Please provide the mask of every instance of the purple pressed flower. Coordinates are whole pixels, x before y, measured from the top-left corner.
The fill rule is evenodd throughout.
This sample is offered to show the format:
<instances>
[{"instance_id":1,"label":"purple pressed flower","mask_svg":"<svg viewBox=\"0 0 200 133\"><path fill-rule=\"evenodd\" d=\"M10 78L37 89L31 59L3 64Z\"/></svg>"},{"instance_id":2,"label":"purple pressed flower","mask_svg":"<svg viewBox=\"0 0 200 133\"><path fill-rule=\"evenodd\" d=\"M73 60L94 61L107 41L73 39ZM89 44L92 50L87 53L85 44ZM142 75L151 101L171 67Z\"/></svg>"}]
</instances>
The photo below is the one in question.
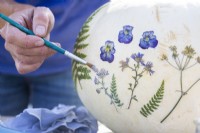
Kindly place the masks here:
<instances>
[{"instance_id":1,"label":"purple pressed flower","mask_svg":"<svg viewBox=\"0 0 200 133\"><path fill-rule=\"evenodd\" d=\"M96 89L96 91L99 95L101 92L101 90L100 89Z\"/></svg>"},{"instance_id":2,"label":"purple pressed flower","mask_svg":"<svg viewBox=\"0 0 200 133\"><path fill-rule=\"evenodd\" d=\"M148 63L144 64L144 69L147 73L148 71L151 76L154 72L152 69L153 65L153 63L151 62L146 62Z\"/></svg>"},{"instance_id":3,"label":"purple pressed flower","mask_svg":"<svg viewBox=\"0 0 200 133\"><path fill-rule=\"evenodd\" d=\"M125 25L124 27L123 25L123 30L120 31L118 37L118 41L121 43L128 44L133 40L133 36L132 33L133 27L129 25Z\"/></svg>"},{"instance_id":4,"label":"purple pressed flower","mask_svg":"<svg viewBox=\"0 0 200 133\"><path fill-rule=\"evenodd\" d=\"M101 52L100 57L103 61L108 61L110 64L114 59L114 52L115 54L114 42L110 41L106 41L104 47L103 45L100 49Z\"/></svg>"},{"instance_id":5,"label":"purple pressed flower","mask_svg":"<svg viewBox=\"0 0 200 133\"><path fill-rule=\"evenodd\" d=\"M101 79L102 79L106 76L109 75L108 71L104 70L106 69L101 69L96 75Z\"/></svg>"},{"instance_id":6,"label":"purple pressed flower","mask_svg":"<svg viewBox=\"0 0 200 133\"><path fill-rule=\"evenodd\" d=\"M153 31L147 31L145 32L144 32L142 36L143 36L140 40L139 46L143 49L148 49L149 47L154 48L157 46L158 42L159 41L155 38L157 37L155 36Z\"/></svg>"},{"instance_id":7,"label":"purple pressed flower","mask_svg":"<svg viewBox=\"0 0 200 133\"><path fill-rule=\"evenodd\" d=\"M97 86L100 82L97 77L95 77L94 82Z\"/></svg>"},{"instance_id":8,"label":"purple pressed flower","mask_svg":"<svg viewBox=\"0 0 200 133\"><path fill-rule=\"evenodd\" d=\"M136 53L131 55L132 60L133 59L138 63L139 63L143 64L144 62L142 58L143 58L144 54L142 54L138 52L136 55Z\"/></svg>"}]
</instances>

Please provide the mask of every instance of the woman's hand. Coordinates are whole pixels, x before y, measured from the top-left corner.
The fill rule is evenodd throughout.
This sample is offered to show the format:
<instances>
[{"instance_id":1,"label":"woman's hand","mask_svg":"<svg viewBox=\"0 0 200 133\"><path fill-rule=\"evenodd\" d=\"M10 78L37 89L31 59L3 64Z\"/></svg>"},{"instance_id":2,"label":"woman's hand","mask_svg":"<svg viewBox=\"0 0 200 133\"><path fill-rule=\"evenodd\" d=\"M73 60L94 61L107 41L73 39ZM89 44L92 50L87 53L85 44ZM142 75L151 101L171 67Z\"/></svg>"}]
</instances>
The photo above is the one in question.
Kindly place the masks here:
<instances>
[{"instance_id":1,"label":"woman's hand","mask_svg":"<svg viewBox=\"0 0 200 133\"><path fill-rule=\"evenodd\" d=\"M14 13L9 16L11 18L20 24L26 27L34 32L37 36L28 35L24 33L18 29L7 23L4 26L1 30L1 35L5 40L5 48L8 52L9 51L15 62L15 67L16 65L17 71L21 74L25 74L33 71L37 69L41 66L45 59L54 54L56 52L49 48L44 45L44 41L39 37L43 37L48 39L50 35L50 32L54 25L54 17L52 13L48 8L44 7L36 7L28 6L28 9L26 6L26 9L18 11L17 9L15 13Z\"/></svg>"}]
</instances>

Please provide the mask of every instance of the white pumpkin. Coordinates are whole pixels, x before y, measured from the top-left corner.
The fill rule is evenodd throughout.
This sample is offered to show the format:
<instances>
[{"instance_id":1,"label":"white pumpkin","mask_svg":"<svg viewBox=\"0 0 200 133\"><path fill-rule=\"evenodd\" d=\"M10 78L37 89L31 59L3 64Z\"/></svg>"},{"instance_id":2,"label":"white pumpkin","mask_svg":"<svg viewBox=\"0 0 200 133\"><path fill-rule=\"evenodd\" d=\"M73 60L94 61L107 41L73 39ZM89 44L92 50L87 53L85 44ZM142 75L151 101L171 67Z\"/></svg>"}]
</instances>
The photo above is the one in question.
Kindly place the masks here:
<instances>
[{"instance_id":1,"label":"white pumpkin","mask_svg":"<svg viewBox=\"0 0 200 133\"><path fill-rule=\"evenodd\" d=\"M93 69L73 61L73 75L77 91L83 103L96 118L107 126L115 133L195 133L195 127L194 120L200 116L200 22L200 2L191 0L187 1L180 0L166 1L159 0L155 1L149 0L115 0L106 4L92 14L83 26L76 43L74 53L82 58L95 65Z\"/></svg>"}]
</instances>

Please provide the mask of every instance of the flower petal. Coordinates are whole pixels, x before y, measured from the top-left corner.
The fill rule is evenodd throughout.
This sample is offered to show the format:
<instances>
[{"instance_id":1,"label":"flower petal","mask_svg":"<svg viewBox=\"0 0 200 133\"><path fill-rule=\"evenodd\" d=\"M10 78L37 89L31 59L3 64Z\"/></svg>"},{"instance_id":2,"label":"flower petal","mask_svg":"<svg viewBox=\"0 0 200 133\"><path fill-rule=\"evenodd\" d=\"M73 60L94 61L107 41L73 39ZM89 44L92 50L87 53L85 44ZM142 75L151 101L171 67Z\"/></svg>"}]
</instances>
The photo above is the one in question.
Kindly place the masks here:
<instances>
[{"instance_id":1,"label":"flower petal","mask_svg":"<svg viewBox=\"0 0 200 133\"><path fill-rule=\"evenodd\" d=\"M129 25L125 25L124 27L123 25L123 30L120 31L118 36L118 40L120 43L129 44L131 41L132 43L133 38L132 31L133 27Z\"/></svg>"},{"instance_id":2,"label":"flower petal","mask_svg":"<svg viewBox=\"0 0 200 133\"><path fill-rule=\"evenodd\" d=\"M155 39L151 39L149 42L149 47L155 48L157 46L158 42L159 41Z\"/></svg>"},{"instance_id":3,"label":"flower petal","mask_svg":"<svg viewBox=\"0 0 200 133\"><path fill-rule=\"evenodd\" d=\"M148 49L149 48L149 44L145 41L142 39L140 39L140 41L139 46L143 49Z\"/></svg>"}]
</instances>

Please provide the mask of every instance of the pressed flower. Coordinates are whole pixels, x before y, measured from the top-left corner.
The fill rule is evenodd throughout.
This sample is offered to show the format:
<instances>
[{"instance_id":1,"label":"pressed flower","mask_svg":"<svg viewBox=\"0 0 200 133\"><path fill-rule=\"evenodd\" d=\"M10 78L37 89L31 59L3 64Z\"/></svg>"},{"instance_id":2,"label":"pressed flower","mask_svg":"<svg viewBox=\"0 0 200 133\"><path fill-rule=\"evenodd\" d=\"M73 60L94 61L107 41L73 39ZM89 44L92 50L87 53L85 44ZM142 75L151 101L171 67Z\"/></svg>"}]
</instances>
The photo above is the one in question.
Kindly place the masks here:
<instances>
[{"instance_id":1,"label":"pressed flower","mask_svg":"<svg viewBox=\"0 0 200 133\"><path fill-rule=\"evenodd\" d=\"M108 71L102 68L103 69L99 69L101 70L96 74L100 79L102 79L106 76L109 75Z\"/></svg>"},{"instance_id":2,"label":"pressed flower","mask_svg":"<svg viewBox=\"0 0 200 133\"><path fill-rule=\"evenodd\" d=\"M188 58L192 58L196 53L194 49L190 46L186 46L184 50L183 49L182 54L188 57Z\"/></svg>"},{"instance_id":3,"label":"pressed flower","mask_svg":"<svg viewBox=\"0 0 200 133\"><path fill-rule=\"evenodd\" d=\"M169 48L172 52L176 52L177 54L177 47L175 46L170 46Z\"/></svg>"},{"instance_id":4,"label":"pressed flower","mask_svg":"<svg viewBox=\"0 0 200 133\"><path fill-rule=\"evenodd\" d=\"M97 88L99 89L96 89L96 91L99 95L101 93L101 89Z\"/></svg>"},{"instance_id":5,"label":"pressed flower","mask_svg":"<svg viewBox=\"0 0 200 133\"><path fill-rule=\"evenodd\" d=\"M114 52L115 54L114 42L108 40L108 41L105 42L105 45L100 48L101 54L100 53L100 58L104 61L108 61L110 64L114 59Z\"/></svg>"},{"instance_id":6,"label":"pressed flower","mask_svg":"<svg viewBox=\"0 0 200 133\"><path fill-rule=\"evenodd\" d=\"M144 70L148 72L149 72L150 76L151 75L155 72L152 70L153 64L152 62L146 62L148 63L144 64Z\"/></svg>"},{"instance_id":7,"label":"pressed flower","mask_svg":"<svg viewBox=\"0 0 200 133\"><path fill-rule=\"evenodd\" d=\"M161 60L168 60L168 59L167 55L163 54L161 57Z\"/></svg>"},{"instance_id":8,"label":"pressed flower","mask_svg":"<svg viewBox=\"0 0 200 133\"><path fill-rule=\"evenodd\" d=\"M145 32L144 32L142 36L143 36L140 40L139 46L143 49L148 49L149 47L154 48L157 46L158 42L158 39L157 41L155 34L154 36L154 31L147 31Z\"/></svg>"},{"instance_id":9,"label":"pressed flower","mask_svg":"<svg viewBox=\"0 0 200 133\"><path fill-rule=\"evenodd\" d=\"M144 64L142 63L144 62L142 58L143 58L144 54L141 54L139 51L136 55L136 53L131 55L132 60L133 59L138 63Z\"/></svg>"},{"instance_id":10,"label":"pressed flower","mask_svg":"<svg viewBox=\"0 0 200 133\"><path fill-rule=\"evenodd\" d=\"M118 41L121 43L128 44L133 40L133 36L132 33L133 27L129 25L125 25L124 27L123 25L123 30L120 31L118 37Z\"/></svg>"},{"instance_id":11,"label":"pressed flower","mask_svg":"<svg viewBox=\"0 0 200 133\"><path fill-rule=\"evenodd\" d=\"M124 60L120 61L121 66L120 66L122 69L122 71L130 65L128 65L129 61L129 58L126 58L126 61L122 61Z\"/></svg>"},{"instance_id":12,"label":"pressed flower","mask_svg":"<svg viewBox=\"0 0 200 133\"><path fill-rule=\"evenodd\" d=\"M170 46L169 48L172 52L172 56L175 60L179 55L177 51L177 47L175 46Z\"/></svg>"},{"instance_id":13,"label":"pressed flower","mask_svg":"<svg viewBox=\"0 0 200 133\"><path fill-rule=\"evenodd\" d=\"M95 77L94 82L97 86L100 82L97 77Z\"/></svg>"}]
</instances>

